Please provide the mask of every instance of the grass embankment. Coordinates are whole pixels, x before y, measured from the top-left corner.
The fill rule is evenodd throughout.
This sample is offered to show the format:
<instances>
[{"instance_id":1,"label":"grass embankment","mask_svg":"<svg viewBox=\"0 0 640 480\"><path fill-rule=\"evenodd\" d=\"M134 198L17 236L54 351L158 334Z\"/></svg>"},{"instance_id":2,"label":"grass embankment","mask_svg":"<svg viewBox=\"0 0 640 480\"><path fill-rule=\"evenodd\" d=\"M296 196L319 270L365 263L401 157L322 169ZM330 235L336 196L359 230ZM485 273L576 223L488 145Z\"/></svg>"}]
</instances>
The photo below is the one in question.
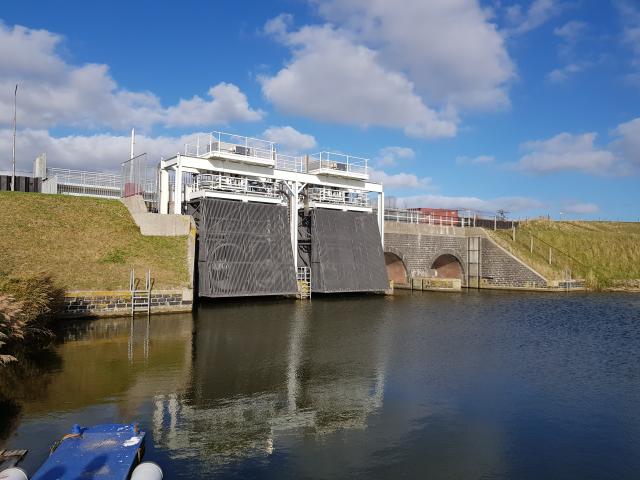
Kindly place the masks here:
<instances>
[{"instance_id":1,"label":"grass embankment","mask_svg":"<svg viewBox=\"0 0 640 480\"><path fill-rule=\"evenodd\" d=\"M117 290L129 288L130 270L134 268L138 277L142 277L145 271L150 268L154 281L154 288L174 288L188 285L188 272L186 262L186 237L154 237L142 236L125 206L120 201L68 196L10 192L0 192L0 276L50 275L55 283L66 290Z\"/></svg>"},{"instance_id":2,"label":"grass embankment","mask_svg":"<svg viewBox=\"0 0 640 480\"><path fill-rule=\"evenodd\" d=\"M562 280L566 278L567 270L570 269L572 278L583 278L591 288L640 288L640 223L622 222L603 222L534 220L521 223L516 230L516 242L512 238L513 231L509 230L488 231L490 235L503 246L550 280ZM551 247L551 264L549 264L549 251ZM531 252L531 241L533 237L533 252Z\"/></svg>"}]
</instances>

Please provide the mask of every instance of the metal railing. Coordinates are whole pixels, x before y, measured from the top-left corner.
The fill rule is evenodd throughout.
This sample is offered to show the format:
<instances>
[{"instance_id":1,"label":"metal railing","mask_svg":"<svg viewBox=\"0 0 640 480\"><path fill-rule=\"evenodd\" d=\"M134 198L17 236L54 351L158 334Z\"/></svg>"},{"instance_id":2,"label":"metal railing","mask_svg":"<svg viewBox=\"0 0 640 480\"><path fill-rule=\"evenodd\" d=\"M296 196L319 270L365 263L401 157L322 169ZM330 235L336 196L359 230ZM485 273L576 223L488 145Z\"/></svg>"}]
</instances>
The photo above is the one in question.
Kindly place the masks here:
<instances>
[{"instance_id":1,"label":"metal railing","mask_svg":"<svg viewBox=\"0 0 640 480\"><path fill-rule=\"evenodd\" d=\"M47 180L57 185L56 193L75 195L90 196L108 198L119 198L121 195L122 181L122 176L117 174L89 171L55 168L47 168Z\"/></svg>"},{"instance_id":2,"label":"metal railing","mask_svg":"<svg viewBox=\"0 0 640 480\"><path fill-rule=\"evenodd\" d=\"M508 219L494 215L493 216L483 213L482 216L477 212L466 209L463 210L453 209L454 215L439 215L435 213L425 213L418 210L408 209L385 208L385 220L403 223L423 224L439 226L472 227L480 227L494 229L508 229L518 225L518 221Z\"/></svg>"},{"instance_id":3,"label":"metal railing","mask_svg":"<svg viewBox=\"0 0 640 480\"><path fill-rule=\"evenodd\" d=\"M425 213L415 210L399 209L385 208L385 221L393 221L403 223L424 224L442 226L456 226L460 227L465 226L472 226L470 220L463 217L453 216L449 215L445 216Z\"/></svg>"},{"instance_id":4,"label":"metal railing","mask_svg":"<svg viewBox=\"0 0 640 480\"><path fill-rule=\"evenodd\" d=\"M158 189L158 167L149 163L147 158L147 154L143 153L126 161L121 163L121 197L127 197L137 195L142 195L148 201L156 201L155 195Z\"/></svg>"},{"instance_id":5,"label":"metal railing","mask_svg":"<svg viewBox=\"0 0 640 480\"><path fill-rule=\"evenodd\" d=\"M303 156L294 156L283 154L276 153L276 161L275 168L279 170L294 171L292 172L305 173L306 171L305 164Z\"/></svg>"},{"instance_id":6,"label":"metal railing","mask_svg":"<svg viewBox=\"0 0 640 480\"><path fill-rule=\"evenodd\" d=\"M357 191L353 191L342 189L327 187L319 187L315 186L308 189L309 199L317 202L341 205L370 208L370 200L367 192Z\"/></svg>"},{"instance_id":7,"label":"metal railing","mask_svg":"<svg viewBox=\"0 0 640 480\"><path fill-rule=\"evenodd\" d=\"M274 179L255 179L244 177L231 176L220 174L201 174L196 177L193 187L194 191L217 191L248 195L257 195L271 197L277 197L279 193Z\"/></svg>"},{"instance_id":8,"label":"metal railing","mask_svg":"<svg viewBox=\"0 0 640 480\"><path fill-rule=\"evenodd\" d=\"M368 159L338 153L328 152L320 152L309 156L308 167L309 172L326 169L342 172L368 175Z\"/></svg>"},{"instance_id":9,"label":"metal railing","mask_svg":"<svg viewBox=\"0 0 640 480\"><path fill-rule=\"evenodd\" d=\"M197 135L194 143L189 143L185 144L185 155L207 158L213 157L217 154L232 154L256 158L264 160L275 160L275 143L260 139L215 131L205 135Z\"/></svg>"},{"instance_id":10,"label":"metal railing","mask_svg":"<svg viewBox=\"0 0 640 480\"><path fill-rule=\"evenodd\" d=\"M302 299L311 298L311 272L309 267L297 267L296 277L298 289L298 297Z\"/></svg>"}]
</instances>

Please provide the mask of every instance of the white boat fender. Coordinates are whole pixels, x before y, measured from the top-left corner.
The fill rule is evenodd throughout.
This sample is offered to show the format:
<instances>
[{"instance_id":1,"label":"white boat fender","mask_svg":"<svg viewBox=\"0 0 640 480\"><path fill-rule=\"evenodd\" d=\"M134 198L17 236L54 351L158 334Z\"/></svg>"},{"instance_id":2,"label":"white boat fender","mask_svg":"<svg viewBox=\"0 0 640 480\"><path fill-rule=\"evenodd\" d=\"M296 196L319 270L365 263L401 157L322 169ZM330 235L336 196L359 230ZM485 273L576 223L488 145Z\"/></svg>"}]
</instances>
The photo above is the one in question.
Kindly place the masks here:
<instances>
[{"instance_id":1,"label":"white boat fender","mask_svg":"<svg viewBox=\"0 0 640 480\"><path fill-rule=\"evenodd\" d=\"M152 462L143 462L136 467L133 472L130 480L163 480L163 473L160 467L156 463Z\"/></svg>"},{"instance_id":2,"label":"white boat fender","mask_svg":"<svg viewBox=\"0 0 640 480\"><path fill-rule=\"evenodd\" d=\"M0 472L0 480L28 480L28 477L25 471L20 468L16 467L11 467L13 468L6 469Z\"/></svg>"}]
</instances>

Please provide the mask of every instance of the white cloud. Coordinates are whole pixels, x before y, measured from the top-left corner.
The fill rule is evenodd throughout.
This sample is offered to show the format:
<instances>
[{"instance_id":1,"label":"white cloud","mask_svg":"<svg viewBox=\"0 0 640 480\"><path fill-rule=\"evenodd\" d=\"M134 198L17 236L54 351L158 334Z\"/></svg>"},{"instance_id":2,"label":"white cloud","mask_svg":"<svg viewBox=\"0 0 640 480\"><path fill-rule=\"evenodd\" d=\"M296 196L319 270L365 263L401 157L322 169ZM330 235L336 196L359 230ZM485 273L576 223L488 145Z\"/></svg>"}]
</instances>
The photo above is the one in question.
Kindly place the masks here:
<instances>
[{"instance_id":1,"label":"white cloud","mask_svg":"<svg viewBox=\"0 0 640 480\"><path fill-rule=\"evenodd\" d=\"M31 171L33 160L41 153L46 152L49 167L54 167L87 170L96 170L119 171L121 163L129 158L130 150L130 137L126 135L99 134L91 135L73 135L58 137L51 136L48 131L26 129L18 132L16 150L17 168L23 171ZM163 136L152 137L143 135L136 135L135 153L148 153L149 161L156 162L163 156L171 156L183 150L184 145L192 135L179 137ZM11 164L12 129L2 129L0 133L0 152L9 152L0 157L0 169L9 169Z\"/></svg>"},{"instance_id":2,"label":"white cloud","mask_svg":"<svg viewBox=\"0 0 640 480\"><path fill-rule=\"evenodd\" d=\"M290 126L271 126L264 131L262 136L267 140L277 143L276 147L283 153L295 153L309 150L315 148L317 145L316 139L312 135L302 133Z\"/></svg>"},{"instance_id":3,"label":"white cloud","mask_svg":"<svg viewBox=\"0 0 640 480\"><path fill-rule=\"evenodd\" d=\"M398 204L404 208L410 208L425 207L436 208L459 209L463 210L467 209L485 212L495 212L501 209L511 213L515 213L528 211L540 208L544 206L540 201L526 197L501 197L493 199L483 199L471 196L454 196L432 195L419 195L398 198Z\"/></svg>"},{"instance_id":4,"label":"white cloud","mask_svg":"<svg viewBox=\"0 0 640 480\"><path fill-rule=\"evenodd\" d=\"M369 169L371 181L382 183L385 188L396 189L417 189L430 187L432 183L432 179L428 177L420 178L413 174L403 173L389 174L381 170Z\"/></svg>"},{"instance_id":5,"label":"white cloud","mask_svg":"<svg viewBox=\"0 0 640 480\"><path fill-rule=\"evenodd\" d=\"M513 25L507 30L509 34L523 34L533 30L541 26L549 20L559 14L565 6L556 0L534 0L524 13L520 5L514 5L507 8L507 20Z\"/></svg>"},{"instance_id":6,"label":"white cloud","mask_svg":"<svg viewBox=\"0 0 640 480\"><path fill-rule=\"evenodd\" d=\"M570 76L574 75L583 71L593 65L589 62L574 62L553 70L547 74L547 80L552 83L561 83L566 81Z\"/></svg>"},{"instance_id":7,"label":"white cloud","mask_svg":"<svg viewBox=\"0 0 640 480\"><path fill-rule=\"evenodd\" d=\"M346 31L352 40L379 52L378 60L385 69L405 73L428 105L448 106L460 111L469 109L490 111L507 107L509 103L507 88L509 82L515 77L515 69L506 49L502 35L490 20L490 13L482 8L477 0L441 0L437 1L405 0L400 4L382 0L330 0L316 3L320 12L328 21Z\"/></svg>"},{"instance_id":8,"label":"white cloud","mask_svg":"<svg viewBox=\"0 0 640 480\"><path fill-rule=\"evenodd\" d=\"M399 160L413 159L415 158L415 154L414 150L408 147L392 146L381 148L378 154L377 161L378 166L393 166L397 164Z\"/></svg>"},{"instance_id":9,"label":"white cloud","mask_svg":"<svg viewBox=\"0 0 640 480\"><path fill-rule=\"evenodd\" d=\"M626 171L637 171L640 167L640 116L628 122L618 125L611 133L614 138L611 147L623 164L622 170Z\"/></svg>"},{"instance_id":10,"label":"white cloud","mask_svg":"<svg viewBox=\"0 0 640 480\"><path fill-rule=\"evenodd\" d=\"M558 55L564 65L553 70L546 75L547 81L558 84L567 81L570 77L575 75L595 66L603 60L602 56L598 59L579 58L576 52L576 47L587 29L587 24L580 21L572 20L554 29L554 34L561 39L558 48Z\"/></svg>"},{"instance_id":11,"label":"white cloud","mask_svg":"<svg viewBox=\"0 0 640 480\"><path fill-rule=\"evenodd\" d=\"M616 160L615 156L611 151L599 148L594 145L597 133L589 133L574 135L567 133L562 133L547 140L531 141L523 144L523 148L529 152L516 163L518 168L527 171L540 174L562 171L580 171L593 174L609 174Z\"/></svg>"},{"instance_id":12,"label":"white cloud","mask_svg":"<svg viewBox=\"0 0 640 480\"><path fill-rule=\"evenodd\" d=\"M166 122L167 126L183 126L187 125L200 126L215 124L222 124L234 121L250 122L260 120L265 114L261 111L251 109L246 96L237 86L229 83L221 83L210 88L208 93L212 100L208 101L196 95L191 100L180 100L177 106L168 108Z\"/></svg>"},{"instance_id":13,"label":"white cloud","mask_svg":"<svg viewBox=\"0 0 640 480\"><path fill-rule=\"evenodd\" d=\"M591 203L580 203L576 203L566 204L562 207L563 211L567 213L582 214L592 214L596 213L600 210L597 204Z\"/></svg>"},{"instance_id":14,"label":"white cloud","mask_svg":"<svg viewBox=\"0 0 640 480\"><path fill-rule=\"evenodd\" d=\"M480 155L474 157L464 156L460 156L456 157L456 162L459 164L484 165L489 164L495 162L495 157L488 155Z\"/></svg>"},{"instance_id":15,"label":"white cloud","mask_svg":"<svg viewBox=\"0 0 640 480\"><path fill-rule=\"evenodd\" d=\"M584 22L575 20L571 20L560 27L554 28L554 34L561 38L568 43L575 44L580 38L584 33L587 28L587 24Z\"/></svg>"},{"instance_id":16,"label":"white cloud","mask_svg":"<svg viewBox=\"0 0 640 480\"><path fill-rule=\"evenodd\" d=\"M124 129L133 126L148 128L156 124L167 125L192 125L219 124L231 121L253 121L262 118L262 112L251 109L244 94L235 85L221 83L209 89L212 100L204 100L197 96L190 100L182 100L175 106L165 109L156 95L150 92L134 92L120 87L111 76L107 64L94 64L74 65L67 62L57 53L64 40L62 36L43 30L35 30L20 26L10 27L0 23L0 125L9 125L12 121L14 87L18 82L18 119L21 125L30 128L47 128L59 126L70 126L82 128L103 128Z\"/></svg>"},{"instance_id":17,"label":"white cloud","mask_svg":"<svg viewBox=\"0 0 640 480\"><path fill-rule=\"evenodd\" d=\"M364 46L353 43L346 33L326 25L304 27L298 31L281 34L281 40L293 49L293 60L274 76L260 78L264 95L282 111L321 120L368 127L374 125L403 129L407 134L422 137L450 137L456 134L455 122L427 107L414 91L412 83L400 73L386 69L380 65L376 52Z\"/></svg>"}]
</instances>

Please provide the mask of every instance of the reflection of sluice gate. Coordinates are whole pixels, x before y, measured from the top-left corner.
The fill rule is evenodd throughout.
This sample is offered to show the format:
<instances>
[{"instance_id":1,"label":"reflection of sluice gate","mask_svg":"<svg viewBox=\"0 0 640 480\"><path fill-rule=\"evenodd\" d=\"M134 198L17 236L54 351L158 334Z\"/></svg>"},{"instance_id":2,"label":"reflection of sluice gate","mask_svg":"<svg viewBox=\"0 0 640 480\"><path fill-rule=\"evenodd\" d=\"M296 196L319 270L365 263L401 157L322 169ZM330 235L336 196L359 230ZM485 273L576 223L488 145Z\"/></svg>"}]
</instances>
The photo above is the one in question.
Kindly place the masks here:
<instances>
[{"instance_id":1,"label":"reflection of sluice gate","mask_svg":"<svg viewBox=\"0 0 640 480\"><path fill-rule=\"evenodd\" d=\"M172 459L197 458L208 473L214 473L220 466L246 458L264 458L290 445L292 439L310 435L323 436L342 430L365 429L371 415L379 411L383 405L388 354L388 323L377 318L369 330L358 335L357 345L339 362L335 362L338 350L344 352L344 344L354 344L354 338L338 333L334 326L315 323L305 310L288 311L290 315L263 327L265 315L272 318L281 310L275 307L245 309L242 323L225 318L233 307L215 309L222 322L200 321L194 330L191 387L182 393L156 394L153 400L153 437L156 445L167 450ZM260 367L260 357L272 358L267 375ZM258 334L249 342L245 333L257 330ZM370 361L354 367L363 357Z\"/></svg>"}]
</instances>

